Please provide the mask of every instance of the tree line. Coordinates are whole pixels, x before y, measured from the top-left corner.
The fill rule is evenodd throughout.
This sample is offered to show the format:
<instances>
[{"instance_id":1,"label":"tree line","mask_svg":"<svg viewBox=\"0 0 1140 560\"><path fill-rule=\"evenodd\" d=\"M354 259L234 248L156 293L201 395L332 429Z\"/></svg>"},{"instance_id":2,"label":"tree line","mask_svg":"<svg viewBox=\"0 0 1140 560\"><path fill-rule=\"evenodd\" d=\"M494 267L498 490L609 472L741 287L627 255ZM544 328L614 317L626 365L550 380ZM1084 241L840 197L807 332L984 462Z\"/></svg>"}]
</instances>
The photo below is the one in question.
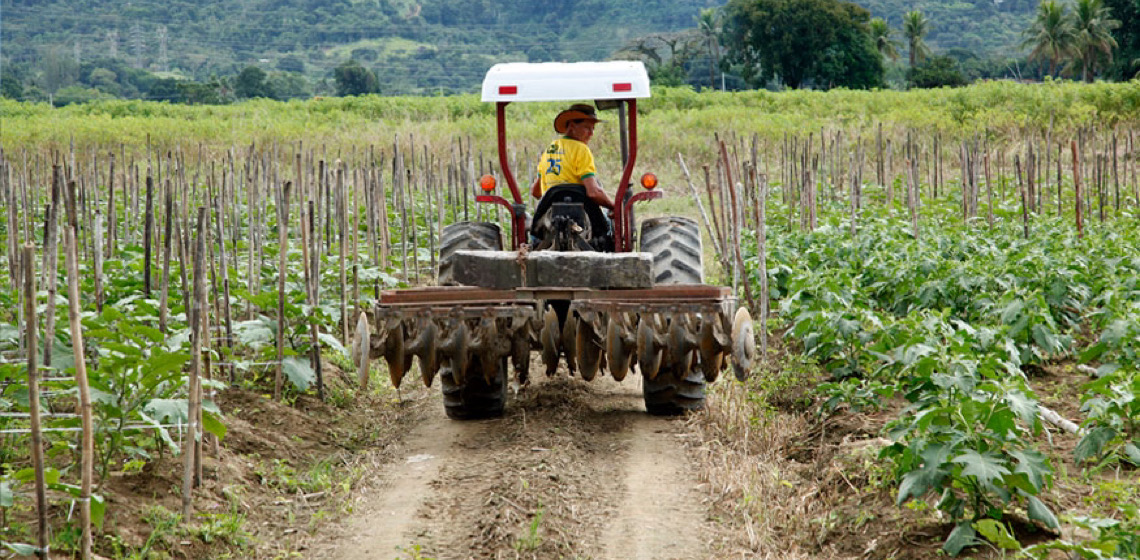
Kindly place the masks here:
<instances>
[{"instance_id":1,"label":"tree line","mask_svg":"<svg viewBox=\"0 0 1140 560\"><path fill-rule=\"evenodd\" d=\"M610 58L644 60L655 84L711 89L936 87L961 85L977 79L1015 78L1130 79L1140 70L1140 5L1131 0L1040 0L1026 28L1017 33L1024 55L990 56L960 48L938 50L928 38L945 23L917 8L894 17L873 17L870 10L848 0L729 0L725 5L700 8L690 13L688 27L637 35L607 53ZM520 54L509 49L496 55L449 47L455 36L442 36L440 44L390 52L364 45L336 50L339 61L325 71L314 67L311 59L298 54L284 54L197 77L132 63L129 59L107 55L85 60L62 49L43 49L37 66L5 62L0 70L0 96L21 100L50 101L58 105L112 98L136 98L185 103L224 103L250 98L284 99L371 94L445 94L475 90L485 69L499 60L517 60ZM505 17L498 2L484 0L460 7L428 2L418 14L383 9L384 17L405 17L408 22L463 25L472 21L490 26ZM524 56L531 61L572 59L560 44L561 35L536 28L535 50ZM590 22L606 11L606 1L593 0ZM578 8L582 1L565 0L562 10ZM861 4L885 4L895 0L868 0ZM533 25L546 21L531 13Z\"/></svg>"},{"instance_id":2,"label":"tree line","mask_svg":"<svg viewBox=\"0 0 1140 560\"><path fill-rule=\"evenodd\" d=\"M903 13L897 28L853 2L842 0L730 0L722 9L701 9L694 28L682 32L650 34L630 41L616 56L645 60L656 83L683 84L716 89L771 88L851 88L959 86L977 79L1039 80L1049 76L1055 78L1129 80L1140 72L1140 4L1127 0L1041 0L1027 27L1019 32L1019 45L1028 55L987 57L957 47L936 52L927 41L937 24L919 8Z\"/></svg>"}]
</instances>

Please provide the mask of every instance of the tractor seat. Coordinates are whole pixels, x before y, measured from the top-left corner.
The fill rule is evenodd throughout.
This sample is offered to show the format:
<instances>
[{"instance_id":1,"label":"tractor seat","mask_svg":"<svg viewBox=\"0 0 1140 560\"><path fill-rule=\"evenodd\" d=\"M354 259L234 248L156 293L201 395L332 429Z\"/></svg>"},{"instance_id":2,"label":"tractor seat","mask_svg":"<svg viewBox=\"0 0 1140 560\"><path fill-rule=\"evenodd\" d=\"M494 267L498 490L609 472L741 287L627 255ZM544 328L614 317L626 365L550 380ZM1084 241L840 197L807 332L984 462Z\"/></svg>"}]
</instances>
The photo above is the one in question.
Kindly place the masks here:
<instances>
[{"instance_id":1,"label":"tractor seat","mask_svg":"<svg viewBox=\"0 0 1140 560\"><path fill-rule=\"evenodd\" d=\"M531 234L542 239L543 232L538 231L543 217L555 203L575 203L582 204L590 224L592 239L601 239L611 234L610 223L599 205L588 198L585 187L580 184L560 184L552 187L542 196L536 208L532 219Z\"/></svg>"}]
</instances>

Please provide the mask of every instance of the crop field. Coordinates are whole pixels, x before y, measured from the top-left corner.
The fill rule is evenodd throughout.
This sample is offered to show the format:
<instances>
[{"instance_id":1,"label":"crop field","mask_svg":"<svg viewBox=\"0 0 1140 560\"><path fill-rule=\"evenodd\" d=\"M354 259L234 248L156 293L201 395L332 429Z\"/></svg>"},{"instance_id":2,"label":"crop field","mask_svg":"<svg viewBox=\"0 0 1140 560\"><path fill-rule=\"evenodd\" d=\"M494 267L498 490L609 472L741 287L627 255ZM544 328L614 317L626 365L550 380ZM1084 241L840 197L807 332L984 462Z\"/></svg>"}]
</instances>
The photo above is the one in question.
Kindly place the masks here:
<instances>
[{"instance_id":1,"label":"crop field","mask_svg":"<svg viewBox=\"0 0 1140 560\"><path fill-rule=\"evenodd\" d=\"M1140 165L1140 84L991 83L953 90L711 93L661 88L640 104L638 172L656 172L666 198L638 207L639 217L678 214L697 219L704 235L706 281L731 286L752 310L764 355L744 383L724 378L711 386L707 410L672 421L633 414L641 402L612 381L587 383L560 374L513 393L505 419L466 424L442 421L438 395L407 380L394 388L382 361L359 373L350 356L357 321L387 289L433 284L441 230L457 220L495 221L508 227L505 213L473 200L481 174L501 175L494 145L494 110L474 97L321 99L200 107L141 102L110 102L60 108L0 101L0 558L37 552L117 558L367 558L378 549L395 558L657 558L667 548L683 558L929 558L941 554L979 558L1133 558L1140 554ZM526 184L558 104L514 104L507 111L513 175ZM615 117L604 117L592 144L608 191L619 170Z\"/></svg>"}]
</instances>

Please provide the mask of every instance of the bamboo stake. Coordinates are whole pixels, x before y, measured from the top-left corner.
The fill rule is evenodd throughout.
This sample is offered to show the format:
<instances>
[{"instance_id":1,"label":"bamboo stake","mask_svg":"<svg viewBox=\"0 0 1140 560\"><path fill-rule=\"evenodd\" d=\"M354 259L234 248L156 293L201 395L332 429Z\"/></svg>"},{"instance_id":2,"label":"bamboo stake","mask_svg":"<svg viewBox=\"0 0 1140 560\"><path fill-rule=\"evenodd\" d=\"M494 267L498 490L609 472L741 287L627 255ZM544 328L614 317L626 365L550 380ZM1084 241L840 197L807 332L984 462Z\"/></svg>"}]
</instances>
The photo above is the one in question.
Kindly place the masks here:
<instances>
[{"instance_id":1,"label":"bamboo stake","mask_svg":"<svg viewBox=\"0 0 1140 560\"><path fill-rule=\"evenodd\" d=\"M94 293L96 309L100 314L103 310L103 301L104 297L103 288L103 239L103 218L100 210L96 209L94 215L93 238L94 250L92 254L93 258L94 274Z\"/></svg>"},{"instance_id":2,"label":"bamboo stake","mask_svg":"<svg viewBox=\"0 0 1140 560\"><path fill-rule=\"evenodd\" d=\"M163 255L162 274L160 288L159 321L159 331L167 333L170 269L172 250L171 246L173 225L173 194L168 184L164 198L164 206L165 210L164 221Z\"/></svg>"},{"instance_id":3,"label":"bamboo stake","mask_svg":"<svg viewBox=\"0 0 1140 560\"><path fill-rule=\"evenodd\" d=\"M144 243L144 294L147 299L151 299L152 285L152 247L153 231L155 219L154 212L154 203L153 199L154 181L148 168L146 179L146 192L144 234L143 245Z\"/></svg>"},{"instance_id":4,"label":"bamboo stake","mask_svg":"<svg viewBox=\"0 0 1140 560\"><path fill-rule=\"evenodd\" d=\"M709 217L701 200L700 194L695 186L692 182L690 173L686 165L680 152L677 155L679 164L682 170L683 174L696 202L702 222L717 254L722 254L722 250L715 235L713 233L712 226L709 221Z\"/></svg>"},{"instance_id":5,"label":"bamboo stake","mask_svg":"<svg viewBox=\"0 0 1140 560\"><path fill-rule=\"evenodd\" d=\"M704 172L705 178L706 193L709 200L709 208L712 219L713 230L716 235L714 241L714 245L718 250L718 254L721 259L723 268L727 271L731 268L727 263L728 253L727 245L723 231L718 219L718 206L710 176L710 169L707 164L702 166Z\"/></svg>"},{"instance_id":6,"label":"bamboo stake","mask_svg":"<svg viewBox=\"0 0 1140 560\"><path fill-rule=\"evenodd\" d=\"M346 271L347 249L346 197L344 181L344 164L338 161L336 172L336 199L337 205L336 212L337 216L338 244L339 296L341 332L342 336L341 341L346 346L350 343L349 334L349 318L347 310L348 289Z\"/></svg>"},{"instance_id":7,"label":"bamboo stake","mask_svg":"<svg viewBox=\"0 0 1140 560\"><path fill-rule=\"evenodd\" d=\"M882 128L882 121L877 124L876 151L877 157L876 164L877 182L881 187L885 187L886 179L884 165L884 151Z\"/></svg>"},{"instance_id":8,"label":"bamboo stake","mask_svg":"<svg viewBox=\"0 0 1140 560\"><path fill-rule=\"evenodd\" d=\"M734 284L738 277L744 275L745 269L740 247L741 212L739 208L736 184L732 179L727 152L724 141L719 139L720 150L731 203L731 215L733 222L733 234L735 262ZM752 296L750 283L745 277L744 290L750 309L755 309L755 302Z\"/></svg>"},{"instance_id":9,"label":"bamboo stake","mask_svg":"<svg viewBox=\"0 0 1140 560\"><path fill-rule=\"evenodd\" d=\"M987 191L987 201L988 205L987 218L987 222L990 230L992 230L994 226L993 201L993 193L989 162L989 154L988 150L983 157L984 169Z\"/></svg>"},{"instance_id":10,"label":"bamboo stake","mask_svg":"<svg viewBox=\"0 0 1140 560\"><path fill-rule=\"evenodd\" d=\"M278 204L278 245L279 249L277 311L278 327L276 333L276 365L274 389L274 400L280 400L282 392L283 379L284 335L286 320L284 312L285 288L285 280L287 269L289 207L290 182L286 182L280 192Z\"/></svg>"},{"instance_id":11,"label":"bamboo stake","mask_svg":"<svg viewBox=\"0 0 1140 560\"><path fill-rule=\"evenodd\" d=\"M258 276L260 271L255 268L254 262L256 247L257 231L255 226L259 218L259 200L258 183L251 173L251 162L247 159L245 168L246 174L245 179L249 188L247 193L248 205L250 210L247 239L247 288L250 294L257 294L258 290L256 286ZM251 303L247 301L246 310L246 317L250 318L253 312Z\"/></svg>"},{"instance_id":12,"label":"bamboo stake","mask_svg":"<svg viewBox=\"0 0 1140 560\"><path fill-rule=\"evenodd\" d=\"M36 285L34 268L34 245L28 242L23 249L24 289L25 315L26 323L28 387L33 467L35 474L35 490L38 528L37 539L38 549L37 554L41 559L49 558L46 492L44 472L43 442L41 437L40 410L39 369L37 364Z\"/></svg>"},{"instance_id":13,"label":"bamboo stake","mask_svg":"<svg viewBox=\"0 0 1140 560\"><path fill-rule=\"evenodd\" d=\"M892 145L892 140L888 138L886 143L887 147L886 152L886 163L888 167L888 171L886 189L887 189L886 198L886 204L889 214L893 215L894 207L894 185L895 181L894 168L894 161Z\"/></svg>"},{"instance_id":14,"label":"bamboo stake","mask_svg":"<svg viewBox=\"0 0 1140 560\"><path fill-rule=\"evenodd\" d=\"M1028 239L1029 235L1028 214L1028 195L1026 187L1023 182L1022 169L1019 154L1015 154L1014 159L1014 163L1016 171L1018 186L1018 190L1022 205L1023 229L1024 238Z\"/></svg>"},{"instance_id":15,"label":"bamboo stake","mask_svg":"<svg viewBox=\"0 0 1140 560\"><path fill-rule=\"evenodd\" d=\"M1116 132L1114 130L1112 140L1112 152L1111 156L1112 164L1112 173L1114 189L1114 207L1118 215L1121 205L1120 188L1120 184L1118 172L1118 159L1117 155L1118 147L1118 137Z\"/></svg>"},{"instance_id":16,"label":"bamboo stake","mask_svg":"<svg viewBox=\"0 0 1140 560\"><path fill-rule=\"evenodd\" d=\"M81 307L79 292L78 260L74 230L65 229L66 252L66 265L68 272L69 321L75 360L75 371L76 385L79 395L82 430L81 453L81 488L79 501L82 536L80 550L82 559L86 560L92 558L91 496L92 492L94 451L93 411L85 363L85 351L82 327L80 319ZM96 247L100 246L97 240Z\"/></svg>"},{"instance_id":17,"label":"bamboo stake","mask_svg":"<svg viewBox=\"0 0 1140 560\"><path fill-rule=\"evenodd\" d=\"M377 207L380 221L379 226L381 237L378 241L380 245L380 263L381 269L386 271L389 265L389 258L391 250L391 243L388 218L388 206L386 189L381 169L377 169L375 174L379 199L377 202Z\"/></svg>"},{"instance_id":18,"label":"bamboo stake","mask_svg":"<svg viewBox=\"0 0 1140 560\"><path fill-rule=\"evenodd\" d=\"M20 258L19 231L17 215L18 195L18 190L12 179L12 168L6 165L2 172L6 181L7 201L7 232L9 273L10 283L14 291L18 291L22 277L20 273L18 262Z\"/></svg>"},{"instance_id":19,"label":"bamboo stake","mask_svg":"<svg viewBox=\"0 0 1140 560\"><path fill-rule=\"evenodd\" d=\"M193 301L190 321L191 337L191 366L187 382L188 398L188 424L183 456L184 461L182 495L182 518L185 523L191 519L195 469L195 459L198 437L198 410L200 406L198 387L198 381L202 366L202 319L205 311L204 302L206 296L205 279L206 273L204 260L206 251L206 207L199 206L197 212L196 230L198 234L193 266Z\"/></svg>"},{"instance_id":20,"label":"bamboo stake","mask_svg":"<svg viewBox=\"0 0 1140 560\"><path fill-rule=\"evenodd\" d=\"M215 208L219 261L222 289L222 310L225 333L225 343L228 354L228 377L231 384L236 383L236 368L234 364L234 346L232 316L230 280L229 280L225 230L224 205L221 201ZM225 199L225 171L223 168L222 199Z\"/></svg>"},{"instance_id":21,"label":"bamboo stake","mask_svg":"<svg viewBox=\"0 0 1140 560\"><path fill-rule=\"evenodd\" d=\"M849 234L853 239L857 234L859 186L856 176L853 172L850 178L849 206L850 212ZM851 166L854 170L855 163L854 159L855 155L851 154Z\"/></svg>"},{"instance_id":22,"label":"bamboo stake","mask_svg":"<svg viewBox=\"0 0 1140 560\"><path fill-rule=\"evenodd\" d=\"M1059 143L1057 146L1056 169L1057 201L1057 215L1059 218L1063 216L1063 192L1062 171L1063 149L1063 145Z\"/></svg>"},{"instance_id":23,"label":"bamboo stake","mask_svg":"<svg viewBox=\"0 0 1140 560\"><path fill-rule=\"evenodd\" d=\"M1140 185L1137 181L1137 163L1138 159L1134 144L1134 131L1129 128L1128 149L1131 171L1131 183L1133 194L1133 201L1135 205L1140 205Z\"/></svg>"},{"instance_id":24,"label":"bamboo stake","mask_svg":"<svg viewBox=\"0 0 1140 560\"><path fill-rule=\"evenodd\" d=\"M359 268L359 235L360 231L359 222L360 211L359 204L361 200L360 192L362 184L360 170L355 170L354 175L354 181L350 191L351 196L349 207L351 211L351 222L352 240L351 261L353 290L352 295L354 310L358 312L360 304ZM348 324L347 316L343 321Z\"/></svg>"},{"instance_id":25,"label":"bamboo stake","mask_svg":"<svg viewBox=\"0 0 1140 560\"><path fill-rule=\"evenodd\" d=\"M760 174L757 181L759 185L758 204L758 222L757 226L760 291L760 306L761 360L766 359L768 346L768 320L770 295L766 259L766 220L768 189L767 175Z\"/></svg>"},{"instance_id":26,"label":"bamboo stake","mask_svg":"<svg viewBox=\"0 0 1140 560\"><path fill-rule=\"evenodd\" d=\"M917 200L918 182L918 178L917 161L908 158L907 163L907 196L912 225L913 238L917 241L919 237L918 220L918 204Z\"/></svg>"},{"instance_id":27,"label":"bamboo stake","mask_svg":"<svg viewBox=\"0 0 1140 560\"><path fill-rule=\"evenodd\" d=\"M107 239L106 256L110 259L117 251L117 229L115 199L115 156L113 150L109 154L108 188L107 211L108 234Z\"/></svg>"},{"instance_id":28,"label":"bamboo stake","mask_svg":"<svg viewBox=\"0 0 1140 560\"><path fill-rule=\"evenodd\" d=\"M370 327L366 313L360 312L358 318L354 342L356 345L354 354L358 365L358 380L359 392L362 394L366 392L369 384L370 352L371 347L370 334Z\"/></svg>"},{"instance_id":29,"label":"bamboo stake","mask_svg":"<svg viewBox=\"0 0 1140 560\"><path fill-rule=\"evenodd\" d=\"M58 264L58 218L60 198L62 189L60 167L55 165L52 172L53 177L51 191L52 202L47 210L47 221L45 225L44 260L44 276L48 297L45 311L44 330L44 348L43 363L45 367L51 366L54 341Z\"/></svg>"},{"instance_id":30,"label":"bamboo stake","mask_svg":"<svg viewBox=\"0 0 1140 560\"><path fill-rule=\"evenodd\" d=\"M318 393L323 401L323 373L321 349L319 341L319 324L310 316L310 330L312 354L312 363L317 376ZM319 257L317 253L318 246L314 245L311 252L313 261L311 268L313 274L310 298L310 305L316 305L320 300L320 276ZM312 221L315 216L313 202L309 200L309 217ZM316 222L310 221L309 226L311 232L316 229Z\"/></svg>"}]
</instances>

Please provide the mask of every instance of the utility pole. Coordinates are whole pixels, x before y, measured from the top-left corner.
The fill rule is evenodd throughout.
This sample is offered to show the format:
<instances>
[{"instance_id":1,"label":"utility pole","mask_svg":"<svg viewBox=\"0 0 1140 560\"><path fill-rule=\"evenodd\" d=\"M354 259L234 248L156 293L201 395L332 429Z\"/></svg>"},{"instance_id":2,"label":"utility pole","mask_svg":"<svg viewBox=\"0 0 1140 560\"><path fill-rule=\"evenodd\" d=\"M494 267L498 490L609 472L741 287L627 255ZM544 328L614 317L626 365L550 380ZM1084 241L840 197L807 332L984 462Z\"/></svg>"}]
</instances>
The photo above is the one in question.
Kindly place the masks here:
<instances>
[{"instance_id":1,"label":"utility pole","mask_svg":"<svg viewBox=\"0 0 1140 560\"><path fill-rule=\"evenodd\" d=\"M111 30L106 33L106 40L108 44L108 52L110 59L118 58L119 38L118 30Z\"/></svg>"},{"instance_id":2,"label":"utility pole","mask_svg":"<svg viewBox=\"0 0 1140 560\"><path fill-rule=\"evenodd\" d=\"M159 66L161 71L165 72L169 71L167 44L167 40L168 36L167 27L164 25L159 27L157 33L160 46L159 53Z\"/></svg>"},{"instance_id":3,"label":"utility pole","mask_svg":"<svg viewBox=\"0 0 1140 560\"><path fill-rule=\"evenodd\" d=\"M77 66L81 65L81 48L80 43L77 38L73 46L74 59Z\"/></svg>"},{"instance_id":4,"label":"utility pole","mask_svg":"<svg viewBox=\"0 0 1140 560\"><path fill-rule=\"evenodd\" d=\"M130 34L130 40L134 58L134 67L139 69L143 68L143 52L145 45L145 40L140 26L137 22L131 25Z\"/></svg>"}]
</instances>

